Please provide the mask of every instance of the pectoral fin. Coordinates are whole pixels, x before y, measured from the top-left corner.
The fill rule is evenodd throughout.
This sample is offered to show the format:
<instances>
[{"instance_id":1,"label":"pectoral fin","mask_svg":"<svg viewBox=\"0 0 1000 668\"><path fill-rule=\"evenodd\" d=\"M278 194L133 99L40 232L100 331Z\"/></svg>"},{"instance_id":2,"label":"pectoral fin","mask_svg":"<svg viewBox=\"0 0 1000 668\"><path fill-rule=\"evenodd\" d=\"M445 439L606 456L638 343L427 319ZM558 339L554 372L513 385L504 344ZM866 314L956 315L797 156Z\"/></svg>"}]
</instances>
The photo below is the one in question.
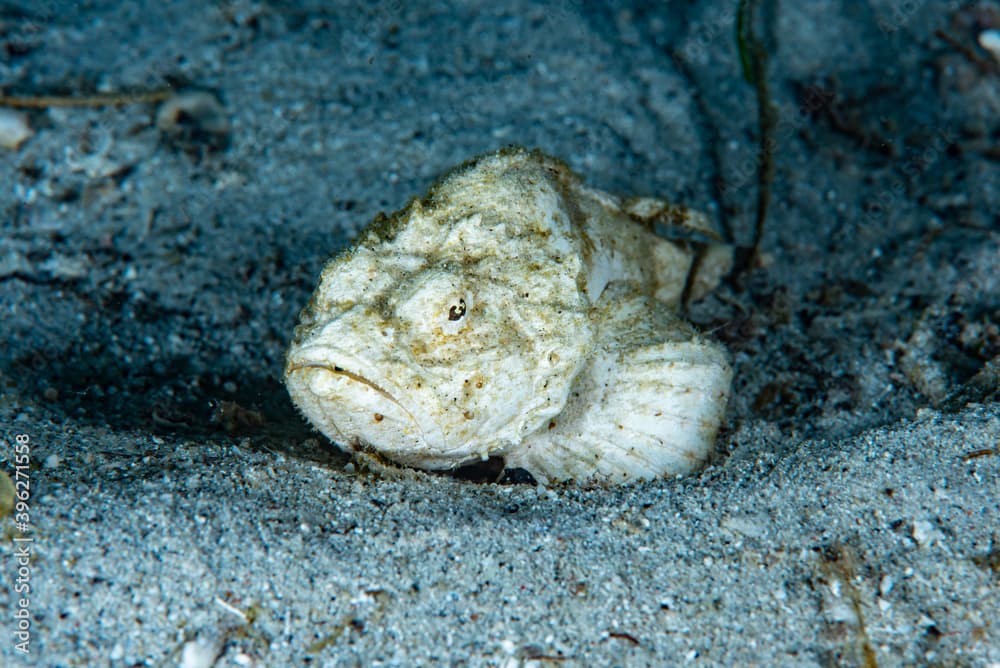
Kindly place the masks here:
<instances>
[{"instance_id":1,"label":"pectoral fin","mask_svg":"<svg viewBox=\"0 0 1000 668\"><path fill-rule=\"evenodd\" d=\"M639 296L608 303L604 308L608 316L600 347L579 376L563 412L504 456L507 466L524 468L543 481L565 480L622 482L691 472L703 465L713 450L716 433L725 413L732 373L723 347L696 334L692 327L671 314L661 303Z\"/></svg>"}]
</instances>

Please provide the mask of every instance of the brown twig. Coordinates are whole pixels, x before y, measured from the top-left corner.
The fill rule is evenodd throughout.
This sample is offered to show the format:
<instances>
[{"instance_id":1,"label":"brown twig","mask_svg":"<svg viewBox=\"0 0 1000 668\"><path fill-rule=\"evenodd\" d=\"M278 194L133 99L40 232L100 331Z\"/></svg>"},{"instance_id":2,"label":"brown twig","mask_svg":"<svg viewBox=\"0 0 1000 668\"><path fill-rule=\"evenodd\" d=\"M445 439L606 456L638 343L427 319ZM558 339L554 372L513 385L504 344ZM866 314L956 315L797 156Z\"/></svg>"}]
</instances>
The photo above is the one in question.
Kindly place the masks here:
<instances>
[{"instance_id":1,"label":"brown twig","mask_svg":"<svg viewBox=\"0 0 1000 668\"><path fill-rule=\"evenodd\" d=\"M829 573L839 580L842 584L855 616L858 649L861 655L861 665L865 668L878 668L878 664L876 654L866 627L861 596L854 584L856 573L854 565L854 556L846 545L838 544L830 547L824 556L825 565Z\"/></svg>"},{"instance_id":2,"label":"brown twig","mask_svg":"<svg viewBox=\"0 0 1000 668\"><path fill-rule=\"evenodd\" d=\"M962 461L971 461L971 460L983 457L997 455L998 451L991 448L986 448L984 449L974 450L962 456Z\"/></svg>"},{"instance_id":3,"label":"brown twig","mask_svg":"<svg viewBox=\"0 0 1000 668\"><path fill-rule=\"evenodd\" d=\"M767 81L767 49L755 30L758 0L740 0L737 25L737 41L745 78L756 88L758 108L758 160L759 164L758 179L758 193L752 243L737 256L733 273L734 277L750 269L757 258L771 199L771 188L775 173L774 154L774 132L777 125L777 110L772 100Z\"/></svg>"},{"instance_id":4,"label":"brown twig","mask_svg":"<svg viewBox=\"0 0 1000 668\"><path fill-rule=\"evenodd\" d=\"M112 93L102 93L80 96L66 96L56 95L34 96L0 95L0 107L31 109L42 109L58 107L67 108L92 108L108 106L119 106L133 104L162 102L175 94L173 90L168 88L163 88L150 91L144 91L129 93L116 92Z\"/></svg>"},{"instance_id":5,"label":"brown twig","mask_svg":"<svg viewBox=\"0 0 1000 668\"><path fill-rule=\"evenodd\" d=\"M983 72L990 74L1000 74L1000 66L994 61L982 56L963 42L941 29L937 29L934 33L936 37L947 43Z\"/></svg>"}]
</instances>

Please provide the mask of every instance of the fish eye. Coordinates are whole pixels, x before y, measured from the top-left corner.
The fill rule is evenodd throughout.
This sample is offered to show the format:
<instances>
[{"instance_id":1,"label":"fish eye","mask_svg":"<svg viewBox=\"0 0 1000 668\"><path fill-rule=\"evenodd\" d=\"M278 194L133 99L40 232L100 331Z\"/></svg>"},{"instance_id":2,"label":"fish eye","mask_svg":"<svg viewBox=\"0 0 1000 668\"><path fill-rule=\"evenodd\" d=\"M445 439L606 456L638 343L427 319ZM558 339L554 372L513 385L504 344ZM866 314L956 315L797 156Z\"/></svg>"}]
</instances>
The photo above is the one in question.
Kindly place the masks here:
<instances>
[{"instance_id":1,"label":"fish eye","mask_svg":"<svg viewBox=\"0 0 1000 668\"><path fill-rule=\"evenodd\" d=\"M464 298L459 298L458 303L450 306L448 316L449 321L458 321L466 314L466 303Z\"/></svg>"},{"instance_id":2,"label":"fish eye","mask_svg":"<svg viewBox=\"0 0 1000 668\"><path fill-rule=\"evenodd\" d=\"M457 295L453 293L439 308L438 314L440 331L448 335L455 335L464 330L469 324L469 312L473 305L472 296L466 292ZM446 319L441 316L446 315Z\"/></svg>"},{"instance_id":3,"label":"fish eye","mask_svg":"<svg viewBox=\"0 0 1000 668\"><path fill-rule=\"evenodd\" d=\"M402 291L401 297L392 308L401 325L415 335L432 335L436 332L448 335L455 335L464 330L470 325L469 321L475 306L475 301L461 277L451 273L437 272L427 276L421 276Z\"/></svg>"}]
</instances>

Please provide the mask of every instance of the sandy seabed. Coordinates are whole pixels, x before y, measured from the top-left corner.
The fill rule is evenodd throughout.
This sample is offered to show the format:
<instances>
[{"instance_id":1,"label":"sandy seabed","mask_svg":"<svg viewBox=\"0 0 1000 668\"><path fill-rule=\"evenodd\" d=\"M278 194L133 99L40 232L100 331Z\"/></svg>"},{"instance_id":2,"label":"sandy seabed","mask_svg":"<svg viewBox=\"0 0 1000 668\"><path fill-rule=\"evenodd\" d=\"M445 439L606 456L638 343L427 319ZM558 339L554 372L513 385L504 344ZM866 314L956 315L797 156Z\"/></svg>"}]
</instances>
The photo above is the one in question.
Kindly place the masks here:
<instances>
[{"instance_id":1,"label":"sandy seabed","mask_svg":"<svg viewBox=\"0 0 1000 668\"><path fill-rule=\"evenodd\" d=\"M0 664L30 666L543 665L1000 666L1000 472L997 382L1000 351L1000 193L997 157L998 65L976 40L1000 21L997 3L823 0L779 3L771 17L769 81L778 119L771 207L757 268L692 307L689 317L732 353L737 378L715 461L700 475L612 489L482 483L352 462L298 418L280 382L284 349L323 263L378 212L395 210L462 159L511 143L541 148L604 190L666 197L710 212L740 246L749 243L757 197L757 101L740 70L733 29L735 2L529 3L178 2L1 3L0 91L19 96L96 97L92 106L40 105L23 113L32 136L0 154L0 295L6 344L0 348L0 457L27 504L1 521ZM127 98L163 89L207 91L219 104L192 115Z\"/></svg>"}]
</instances>

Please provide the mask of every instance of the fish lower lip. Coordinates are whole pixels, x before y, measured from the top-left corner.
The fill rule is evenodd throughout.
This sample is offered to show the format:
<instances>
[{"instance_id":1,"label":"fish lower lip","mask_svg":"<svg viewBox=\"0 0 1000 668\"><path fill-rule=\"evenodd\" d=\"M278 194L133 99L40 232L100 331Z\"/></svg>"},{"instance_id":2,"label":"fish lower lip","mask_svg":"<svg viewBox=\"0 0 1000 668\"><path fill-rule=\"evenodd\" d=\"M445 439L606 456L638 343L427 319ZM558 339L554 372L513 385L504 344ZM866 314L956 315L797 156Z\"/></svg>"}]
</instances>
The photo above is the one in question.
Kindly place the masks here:
<instances>
[{"instance_id":1,"label":"fish lower lip","mask_svg":"<svg viewBox=\"0 0 1000 668\"><path fill-rule=\"evenodd\" d=\"M331 374L343 377L367 387L398 408L418 429L422 441L426 440L423 426L411 410L381 383L372 380L366 375L353 371L350 367L355 367L360 365L343 364L322 360L312 360L306 359L301 361L290 361L286 368L286 376L302 371L307 371L311 369L321 370Z\"/></svg>"},{"instance_id":2,"label":"fish lower lip","mask_svg":"<svg viewBox=\"0 0 1000 668\"><path fill-rule=\"evenodd\" d=\"M383 397L390 401L409 414L411 413L388 391L376 383L361 375L348 370L340 366L317 362L308 362L299 364L290 364L287 370L288 374L305 369L320 369L334 374L343 376L367 386L379 393Z\"/></svg>"}]
</instances>

